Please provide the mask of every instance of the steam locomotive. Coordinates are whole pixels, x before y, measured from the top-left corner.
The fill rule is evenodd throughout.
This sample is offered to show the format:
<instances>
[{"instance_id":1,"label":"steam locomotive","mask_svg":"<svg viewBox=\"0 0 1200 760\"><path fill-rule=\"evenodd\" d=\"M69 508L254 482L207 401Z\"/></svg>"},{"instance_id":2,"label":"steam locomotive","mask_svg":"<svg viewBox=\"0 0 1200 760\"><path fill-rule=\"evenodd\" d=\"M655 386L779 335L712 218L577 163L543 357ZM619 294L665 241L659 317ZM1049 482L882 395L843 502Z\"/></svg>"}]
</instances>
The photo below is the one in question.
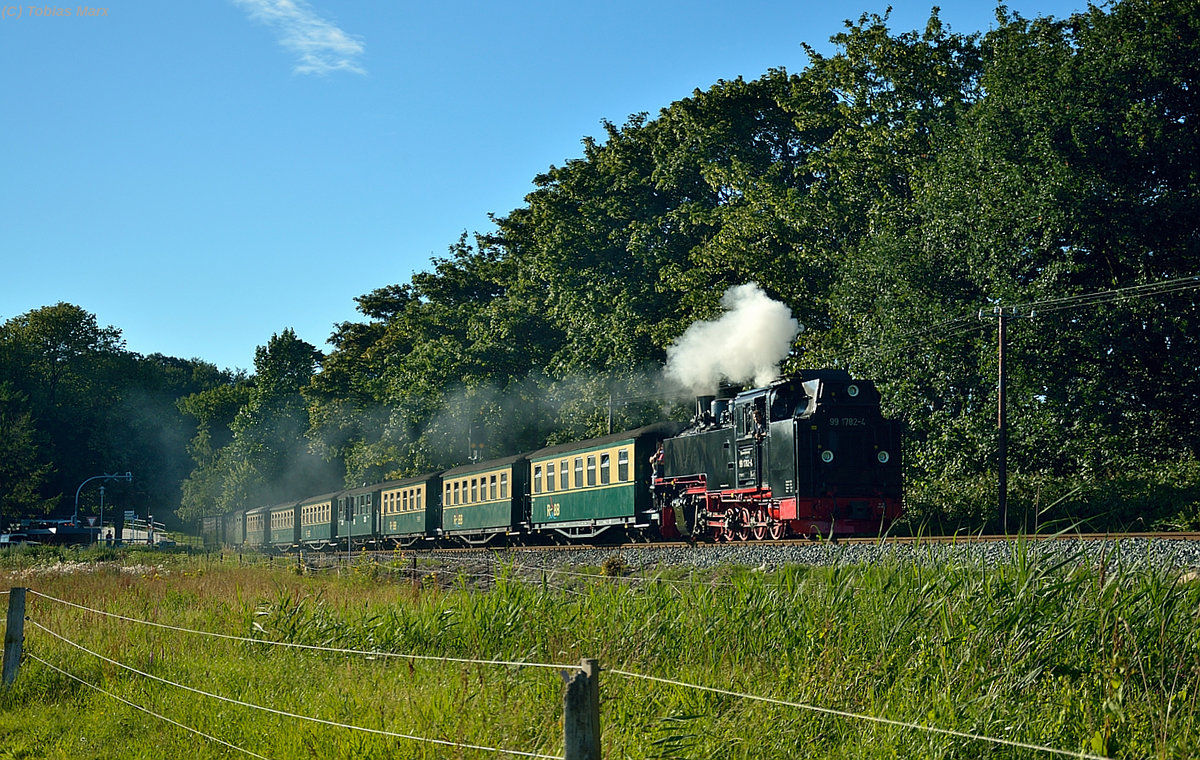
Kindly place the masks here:
<instances>
[{"instance_id":1,"label":"steam locomotive","mask_svg":"<svg viewBox=\"0 0 1200 760\"><path fill-rule=\"evenodd\" d=\"M445 544L477 545L594 539L609 534L646 539L740 541L803 535L877 534L902 514L901 438L898 423L882 418L879 393L871 381L855 380L842 370L809 371L747 391L732 389L699 399L691 424L667 422L509 457L472 463L444 471L205 518L198 526L206 541L262 549L397 547Z\"/></svg>"},{"instance_id":2,"label":"steam locomotive","mask_svg":"<svg viewBox=\"0 0 1200 760\"><path fill-rule=\"evenodd\" d=\"M902 512L901 438L898 423L881 417L879 393L871 381L854 380L843 370L809 372L731 396L701 398L691 428L663 442L663 475L654 481L655 507L663 516L664 536L710 536L718 540L778 539L791 535L869 534L883 532Z\"/></svg>"}]
</instances>

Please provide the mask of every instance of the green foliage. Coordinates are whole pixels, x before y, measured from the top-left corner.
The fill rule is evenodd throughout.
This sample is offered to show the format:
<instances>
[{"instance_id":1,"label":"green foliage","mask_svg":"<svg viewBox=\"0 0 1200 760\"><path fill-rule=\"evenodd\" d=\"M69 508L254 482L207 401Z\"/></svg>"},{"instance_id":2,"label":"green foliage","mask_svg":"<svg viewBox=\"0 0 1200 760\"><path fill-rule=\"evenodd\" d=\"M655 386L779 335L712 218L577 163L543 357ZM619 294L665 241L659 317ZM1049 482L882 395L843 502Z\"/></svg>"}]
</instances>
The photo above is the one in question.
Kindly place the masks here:
<instances>
[{"instance_id":1,"label":"green foliage","mask_svg":"<svg viewBox=\"0 0 1200 760\"><path fill-rule=\"evenodd\" d=\"M33 422L27 396L15 390L7 383L0 383L0 529L21 516L49 511L53 504L43 499L40 494L51 469L51 464L41 462L36 437L36 428Z\"/></svg>"},{"instance_id":2,"label":"green foliage","mask_svg":"<svg viewBox=\"0 0 1200 760\"><path fill-rule=\"evenodd\" d=\"M341 481L341 471L310 451L306 436L310 423L309 405L303 393L310 385L323 356L318 350L287 329L256 350L254 377L218 386L182 399L179 408L199 421L198 431L188 446L196 466L184 482L181 517L191 520L210 514L218 514L331 490Z\"/></svg>"},{"instance_id":3,"label":"green foliage","mask_svg":"<svg viewBox=\"0 0 1200 760\"><path fill-rule=\"evenodd\" d=\"M208 363L155 355L143 356L126 351L119 329L98 326L95 316L74 305L61 303L24 313L0 325L0 373L6 380L0 387L0 470L0 522L54 510L74 510L74 493L87 478L108 472L134 472L133 482L105 485L109 509L126 508L145 514L150 508L164 516L180 502L179 482L187 475L189 463L185 445L193 430L176 406L178 399L223 381L224 374ZM96 514L100 489L86 487L79 495L79 509L85 514Z\"/></svg>"}]
</instances>

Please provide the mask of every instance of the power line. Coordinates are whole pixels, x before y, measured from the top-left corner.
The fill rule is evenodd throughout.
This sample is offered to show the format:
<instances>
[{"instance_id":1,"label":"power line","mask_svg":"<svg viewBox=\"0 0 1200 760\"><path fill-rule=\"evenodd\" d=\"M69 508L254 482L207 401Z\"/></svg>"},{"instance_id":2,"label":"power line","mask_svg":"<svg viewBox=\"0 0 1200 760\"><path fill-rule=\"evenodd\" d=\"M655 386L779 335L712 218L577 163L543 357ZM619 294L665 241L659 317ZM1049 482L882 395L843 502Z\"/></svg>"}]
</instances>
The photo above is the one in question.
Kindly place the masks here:
<instances>
[{"instance_id":1,"label":"power line","mask_svg":"<svg viewBox=\"0 0 1200 760\"><path fill-rule=\"evenodd\" d=\"M1010 307L1031 312L1048 312L1093 305L1102 304L1180 292L1200 288L1200 274L1110 290L1049 299L1014 305Z\"/></svg>"},{"instance_id":2,"label":"power line","mask_svg":"<svg viewBox=\"0 0 1200 760\"><path fill-rule=\"evenodd\" d=\"M1041 314L1184 292L1200 288L1200 274L1101 291L1018 303L1001 307L1015 313L1036 317ZM886 345L883 338L872 348L879 353L900 353L928 344L982 331L986 325L975 324L977 314L984 313L979 311L969 316L955 317L903 331L890 337Z\"/></svg>"}]
</instances>

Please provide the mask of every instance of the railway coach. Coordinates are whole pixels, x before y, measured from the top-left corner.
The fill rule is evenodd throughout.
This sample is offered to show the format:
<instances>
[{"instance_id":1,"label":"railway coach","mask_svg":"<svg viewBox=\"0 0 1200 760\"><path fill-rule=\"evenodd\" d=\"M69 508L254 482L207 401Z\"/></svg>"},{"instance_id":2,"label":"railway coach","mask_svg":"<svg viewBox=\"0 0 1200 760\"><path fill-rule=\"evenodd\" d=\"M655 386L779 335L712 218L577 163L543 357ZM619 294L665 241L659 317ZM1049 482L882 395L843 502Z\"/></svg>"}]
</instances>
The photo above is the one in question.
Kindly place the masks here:
<instances>
[{"instance_id":1,"label":"railway coach","mask_svg":"<svg viewBox=\"0 0 1200 760\"><path fill-rule=\"evenodd\" d=\"M441 529L442 477L440 473L432 473L416 477L386 482L379 486L380 520L380 532L383 539L399 546L409 546L427 539L435 538Z\"/></svg>"},{"instance_id":2,"label":"railway coach","mask_svg":"<svg viewBox=\"0 0 1200 760\"><path fill-rule=\"evenodd\" d=\"M266 512L267 528L266 542L273 547L288 549L298 545L300 536L300 513L297 502L289 502L269 507Z\"/></svg>"},{"instance_id":3,"label":"railway coach","mask_svg":"<svg viewBox=\"0 0 1200 760\"><path fill-rule=\"evenodd\" d=\"M650 459L661 441L678 433L685 427L678 423L660 423L653 425L589 440L544 448L529 455L530 483L528 529L536 533L553 531L570 538L593 538L610 529L643 530L657 527L659 513L654 509L649 488L651 469Z\"/></svg>"},{"instance_id":4,"label":"railway coach","mask_svg":"<svg viewBox=\"0 0 1200 760\"><path fill-rule=\"evenodd\" d=\"M300 514L300 524L299 541L302 545L314 548L334 547L338 544L337 523L338 498L342 492L336 491L300 501L297 506Z\"/></svg>"},{"instance_id":5,"label":"railway coach","mask_svg":"<svg viewBox=\"0 0 1200 760\"><path fill-rule=\"evenodd\" d=\"M337 528L339 541L346 544L351 550L356 546L376 545L378 541L379 515L379 484L374 484L344 491L336 497L339 504Z\"/></svg>"},{"instance_id":6,"label":"railway coach","mask_svg":"<svg viewBox=\"0 0 1200 760\"><path fill-rule=\"evenodd\" d=\"M482 545L499 536L520 533L525 514L524 508L529 469L528 458L523 454L515 456L464 465L442 473L441 535L459 539L471 545Z\"/></svg>"}]
</instances>

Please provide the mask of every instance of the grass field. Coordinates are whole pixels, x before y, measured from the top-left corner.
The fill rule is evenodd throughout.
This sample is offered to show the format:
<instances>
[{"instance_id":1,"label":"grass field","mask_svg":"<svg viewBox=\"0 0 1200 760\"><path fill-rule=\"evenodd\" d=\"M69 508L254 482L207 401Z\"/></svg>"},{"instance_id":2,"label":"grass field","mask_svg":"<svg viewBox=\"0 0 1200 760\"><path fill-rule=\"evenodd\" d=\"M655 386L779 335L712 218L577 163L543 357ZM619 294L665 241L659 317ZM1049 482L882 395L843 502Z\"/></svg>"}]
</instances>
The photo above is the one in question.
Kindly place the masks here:
<instances>
[{"instance_id":1,"label":"grass field","mask_svg":"<svg viewBox=\"0 0 1200 760\"><path fill-rule=\"evenodd\" d=\"M622 577L619 563L528 581L502 565L482 587L476 577L423 567L417 583L386 566L364 564L340 574L300 575L288 567L245 567L232 558L110 551L81 555L84 565L62 565L53 553L0 555L0 588L28 587L25 660L15 685L0 695L0 758L369 758L478 758L498 755L468 745L552 756L562 755L562 677L552 665L574 666L587 656L601 660L601 719L604 758L995 758L1085 756L1184 758L1200 756L1197 696L1200 691L1200 582L1168 572L1107 572L1078 557L1053 563L1019 552L1016 563L994 569L931 567L919 562L835 569L783 568L768 573L733 567L694 576L681 569L664 570L653 579ZM233 636L351 650L527 664L488 664L288 648L156 627L80 610L52 598L143 621ZM205 738L137 709L131 703L215 738ZM305 716L308 720L267 712L249 705ZM647 676L704 687L662 683Z\"/></svg>"}]
</instances>

